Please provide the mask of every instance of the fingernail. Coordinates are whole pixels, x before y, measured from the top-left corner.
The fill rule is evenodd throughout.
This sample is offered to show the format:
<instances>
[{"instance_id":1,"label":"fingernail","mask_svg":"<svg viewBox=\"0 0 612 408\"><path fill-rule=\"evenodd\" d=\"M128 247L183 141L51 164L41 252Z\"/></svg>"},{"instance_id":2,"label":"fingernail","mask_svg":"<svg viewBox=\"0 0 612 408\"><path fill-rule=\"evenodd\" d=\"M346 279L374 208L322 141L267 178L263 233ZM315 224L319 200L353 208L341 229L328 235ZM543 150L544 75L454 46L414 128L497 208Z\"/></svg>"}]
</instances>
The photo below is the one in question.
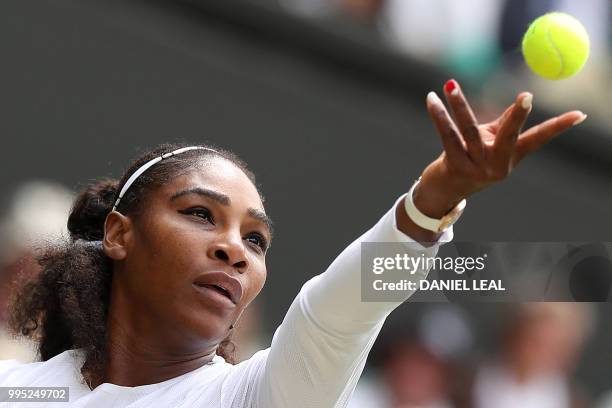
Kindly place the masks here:
<instances>
[{"instance_id":1,"label":"fingernail","mask_svg":"<svg viewBox=\"0 0 612 408\"><path fill-rule=\"evenodd\" d=\"M585 121L588 116L589 115L583 114L583 116L577 119L573 124L573 126L575 126Z\"/></svg>"},{"instance_id":2,"label":"fingernail","mask_svg":"<svg viewBox=\"0 0 612 408\"><path fill-rule=\"evenodd\" d=\"M453 79L449 79L446 83L444 87L445 91L449 94L453 96L455 96L459 94L459 87L457 82Z\"/></svg>"},{"instance_id":3,"label":"fingernail","mask_svg":"<svg viewBox=\"0 0 612 408\"><path fill-rule=\"evenodd\" d=\"M521 104L522 108L526 110L530 110L532 106L533 95L532 94L528 94L522 99Z\"/></svg>"},{"instance_id":4,"label":"fingernail","mask_svg":"<svg viewBox=\"0 0 612 408\"><path fill-rule=\"evenodd\" d=\"M439 102L440 100L436 93L432 91L428 93L426 100L427 104L430 105Z\"/></svg>"}]
</instances>

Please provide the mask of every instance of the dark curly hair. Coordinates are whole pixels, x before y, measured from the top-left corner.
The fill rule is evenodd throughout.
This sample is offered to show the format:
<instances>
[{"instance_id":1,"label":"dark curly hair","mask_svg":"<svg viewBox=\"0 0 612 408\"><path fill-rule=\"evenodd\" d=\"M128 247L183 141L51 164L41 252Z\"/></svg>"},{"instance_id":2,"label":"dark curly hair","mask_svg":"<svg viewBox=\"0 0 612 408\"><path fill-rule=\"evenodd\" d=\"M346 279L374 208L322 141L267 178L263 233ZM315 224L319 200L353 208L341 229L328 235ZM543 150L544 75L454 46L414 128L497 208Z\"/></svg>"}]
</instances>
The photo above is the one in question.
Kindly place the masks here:
<instances>
[{"instance_id":1,"label":"dark curly hair","mask_svg":"<svg viewBox=\"0 0 612 408\"><path fill-rule=\"evenodd\" d=\"M75 199L67 224L70 237L62 242L48 244L36 258L42 270L33 280L24 282L15 292L10 306L9 325L13 332L30 338L38 342L38 351L41 361L45 361L67 350L81 348L85 351L85 360L81 370L84 380L92 389L103 382L103 373L107 356L106 351L107 320L113 271L112 260L105 255L99 243L104 237L104 224L107 215L111 210L121 188L131 175L145 163L154 158L188 145L180 144L164 144L145 153L132 164L120 180L102 179L85 188ZM235 154L218 148L201 145L215 150L191 150L161 161L149 169L134 182L122 199L117 210L136 219L139 215L148 194L165 183L200 166L210 157L221 157L232 162L244 172L257 188L255 176ZM219 346L217 353L231 363L235 363L234 353L235 347L229 336Z\"/></svg>"}]
</instances>

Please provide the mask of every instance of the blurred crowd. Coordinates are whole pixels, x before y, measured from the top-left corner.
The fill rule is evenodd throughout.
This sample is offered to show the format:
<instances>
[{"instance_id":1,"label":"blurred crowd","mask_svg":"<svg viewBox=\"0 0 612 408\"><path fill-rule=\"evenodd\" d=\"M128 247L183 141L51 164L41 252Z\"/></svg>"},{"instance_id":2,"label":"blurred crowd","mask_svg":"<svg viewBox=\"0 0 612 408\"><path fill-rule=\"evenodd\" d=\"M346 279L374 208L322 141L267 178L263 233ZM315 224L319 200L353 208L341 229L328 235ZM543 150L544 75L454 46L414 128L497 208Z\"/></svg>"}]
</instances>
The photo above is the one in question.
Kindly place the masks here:
<instances>
[{"instance_id":1,"label":"blurred crowd","mask_svg":"<svg viewBox=\"0 0 612 408\"><path fill-rule=\"evenodd\" d=\"M593 403L588 393L574 378L574 370L584 344L594 328L593 312L588 304L580 303L540 303L505 305L492 349L486 352L482 350L482 343L471 334L470 318L455 305L434 306L421 316L414 328L391 327L384 330L372 356L376 374L362 378L349 408L379 407L384 408L491 408L567 408L592 407Z\"/></svg>"},{"instance_id":2,"label":"blurred crowd","mask_svg":"<svg viewBox=\"0 0 612 408\"><path fill-rule=\"evenodd\" d=\"M277 0L290 12L306 17L333 22L339 19L359 22L371 27L390 49L438 66L463 84L484 119L503 106L520 90L529 90L534 93L537 106L554 112L570 109L583 109L600 125L612 125L612 118L608 104L608 91L612 85L612 3L608 0L468 0L464 1L436 0ZM581 73L571 78L560 81L545 80L530 72L523 62L521 51L521 40L530 22L541 15L552 11L561 11L573 15L583 23L590 35L590 57Z\"/></svg>"}]
</instances>

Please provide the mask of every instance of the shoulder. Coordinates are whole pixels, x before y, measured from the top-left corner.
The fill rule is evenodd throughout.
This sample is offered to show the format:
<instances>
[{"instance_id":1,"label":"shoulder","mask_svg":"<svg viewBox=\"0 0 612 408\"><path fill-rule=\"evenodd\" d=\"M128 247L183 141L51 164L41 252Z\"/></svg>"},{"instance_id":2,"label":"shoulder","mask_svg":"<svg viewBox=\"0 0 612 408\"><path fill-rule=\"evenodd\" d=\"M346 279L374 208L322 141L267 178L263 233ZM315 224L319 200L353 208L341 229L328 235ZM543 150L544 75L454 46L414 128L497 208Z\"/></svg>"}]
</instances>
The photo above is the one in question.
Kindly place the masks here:
<instances>
[{"instance_id":1,"label":"shoulder","mask_svg":"<svg viewBox=\"0 0 612 408\"><path fill-rule=\"evenodd\" d=\"M232 372L239 373L247 373L257 371L261 369L266 363L270 348L266 348L268 349L261 350L253 354L253 356L239 363L232 366Z\"/></svg>"},{"instance_id":2,"label":"shoulder","mask_svg":"<svg viewBox=\"0 0 612 408\"><path fill-rule=\"evenodd\" d=\"M68 350L46 361L42 362L25 363L14 360L4 360L0 361L0 386L72 386L80 382L81 354L76 350Z\"/></svg>"},{"instance_id":3,"label":"shoulder","mask_svg":"<svg viewBox=\"0 0 612 408\"><path fill-rule=\"evenodd\" d=\"M202 371L201 375L209 378L216 377L220 379L224 387L234 387L236 384L248 382L254 378L262 370L266 363L269 351L269 347L268 349L258 351L251 357L237 364L231 364L227 362L220 356L215 356L213 367L217 375L214 375L212 371Z\"/></svg>"},{"instance_id":4,"label":"shoulder","mask_svg":"<svg viewBox=\"0 0 612 408\"><path fill-rule=\"evenodd\" d=\"M270 348L256 352L251 358L237 364L231 365L223 381L221 392L221 397L223 406L234 407L243 407L252 406L252 402L257 400L257 394L258 386L263 379Z\"/></svg>"},{"instance_id":5,"label":"shoulder","mask_svg":"<svg viewBox=\"0 0 612 408\"><path fill-rule=\"evenodd\" d=\"M42 363L26 363L16 360L0 360L0 385L7 385L17 378L23 375L24 372L32 371Z\"/></svg>"},{"instance_id":6,"label":"shoulder","mask_svg":"<svg viewBox=\"0 0 612 408\"><path fill-rule=\"evenodd\" d=\"M16 360L0 360L0 379L6 373L10 370L21 365L22 365L26 364Z\"/></svg>"}]
</instances>

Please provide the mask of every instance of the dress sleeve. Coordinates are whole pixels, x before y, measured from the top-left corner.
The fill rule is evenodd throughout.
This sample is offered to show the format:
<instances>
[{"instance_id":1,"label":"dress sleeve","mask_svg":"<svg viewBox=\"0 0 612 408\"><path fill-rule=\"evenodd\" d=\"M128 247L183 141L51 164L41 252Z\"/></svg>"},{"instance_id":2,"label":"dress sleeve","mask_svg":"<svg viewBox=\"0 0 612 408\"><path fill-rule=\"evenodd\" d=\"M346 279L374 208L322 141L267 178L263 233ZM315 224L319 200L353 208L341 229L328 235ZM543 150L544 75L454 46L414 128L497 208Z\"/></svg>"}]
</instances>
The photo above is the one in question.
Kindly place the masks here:
<instances>
[{"instance_id":1,"label":"dress sleeve","mask_svg":"<svg viewBox=\"0 0 612 408\"><path fill-rule=\"evenodd\" d=\"M369 230L343 250L326 271L305 283L275 334L267 356L257 371L254 387L254 408L309 407L345 407L361 374L368 354L387 316L400 302L361 302L361 283L361 242L387 242L391 245L398 245L398 251L416 256L436 256L440 243L451 241L453 234L452 228L447 230L436 244L426 248L403 233L396 227L395 208L405 195L398 199L393 207ZM428 270L420 269L412 277L415 281L427 277ZM406 298L413 294L406 292Z\"/></svg>"}]
</instances>

